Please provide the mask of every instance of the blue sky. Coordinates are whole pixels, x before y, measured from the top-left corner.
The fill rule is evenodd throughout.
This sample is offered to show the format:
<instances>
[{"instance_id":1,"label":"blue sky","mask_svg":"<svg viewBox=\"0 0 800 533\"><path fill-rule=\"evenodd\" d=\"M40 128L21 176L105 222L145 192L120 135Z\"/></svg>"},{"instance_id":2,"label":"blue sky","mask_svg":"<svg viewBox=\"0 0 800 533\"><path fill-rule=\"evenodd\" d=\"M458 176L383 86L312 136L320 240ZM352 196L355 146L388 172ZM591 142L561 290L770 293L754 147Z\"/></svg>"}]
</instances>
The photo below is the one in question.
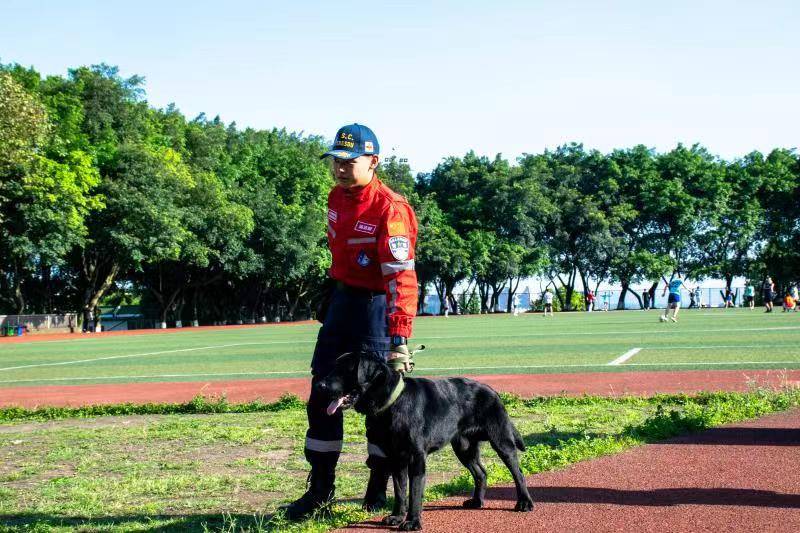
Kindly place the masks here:
<instances>
[{"instance_id":1,"label":"blue sky","mask_svg":"<svg viewBox=\"0 0 800 533\"><path fill-rule=\"evenodd\" d=\"M679 143L701 143L723 158L734 158L750 151L797 146L800 117L800 6L795 2L471 2L396 2L148 1L129 2L4 0L0 5L0 62L18 62L47 74L65 74L69 67L103 62L119 66L123 75L144 75L149 103L160 108L173 101L190 119L201 112L256 128L280 127L332 137L339 125L352 122L367 124L377 133L384 153L406 156L415 171L429 171L447 155L462 155L470 149L491 156L499 152L511 159L574 140L603 151L641 143L665 152Z\"/></svg>"}]
</instances>

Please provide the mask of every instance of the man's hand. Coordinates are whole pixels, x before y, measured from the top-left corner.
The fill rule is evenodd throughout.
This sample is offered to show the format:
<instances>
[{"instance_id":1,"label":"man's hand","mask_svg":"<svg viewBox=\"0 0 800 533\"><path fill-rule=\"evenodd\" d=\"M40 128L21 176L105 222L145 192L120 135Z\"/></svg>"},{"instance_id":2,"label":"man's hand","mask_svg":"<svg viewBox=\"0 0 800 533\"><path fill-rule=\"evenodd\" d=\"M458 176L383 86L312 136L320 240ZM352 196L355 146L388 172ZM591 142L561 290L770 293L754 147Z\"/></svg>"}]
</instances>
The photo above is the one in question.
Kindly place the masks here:
<instances>
[{"instance_id":1,"label":"man's hand","mask_svg":"<svg viewBox=\"0 0 800 533\"><path fill-rule=\"evenodd\" d=\"M403 374L412 371L414 366L408 346L404 344L400 345L396 345L392 344L389 351L388 364L395 370Z\"/></svg>"}]
</instances>

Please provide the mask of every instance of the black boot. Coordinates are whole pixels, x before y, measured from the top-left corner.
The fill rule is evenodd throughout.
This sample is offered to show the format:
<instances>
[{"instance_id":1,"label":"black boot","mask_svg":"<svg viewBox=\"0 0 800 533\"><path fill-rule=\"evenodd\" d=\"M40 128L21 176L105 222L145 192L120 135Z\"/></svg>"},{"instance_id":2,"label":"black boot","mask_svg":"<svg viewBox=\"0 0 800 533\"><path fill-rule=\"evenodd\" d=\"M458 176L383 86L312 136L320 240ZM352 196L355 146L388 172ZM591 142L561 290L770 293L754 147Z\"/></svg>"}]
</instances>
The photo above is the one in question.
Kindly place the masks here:
<instances>
[{"instance_id":1,"label":"black boot","mask_svg":"<svg viewBox=\"0 0 800 533\"><path fill-rule=\"evenodd\" d=\"M298 499L286 506L282 508L285 512L286 519L290 521L299 521L307 518L319 510L324 512L333 501L335 493L335 462L332 468L323 468L322 465L312 465L312 469L309 475L308 490Z\"/></svg>"},{"instance_id":2,"label":"black boot","mask_svg":"<svg viewBox=\"0 0 800 533\"><path fill-rule=\"evenodd\" d=\"M387 459L369 456L367 460L367 464L370 468L370 476L365 496L361 507L366 511L373 512L386 507L387 497L386 498L387 485L390 475Z\"/></svg>"}]
</instances>

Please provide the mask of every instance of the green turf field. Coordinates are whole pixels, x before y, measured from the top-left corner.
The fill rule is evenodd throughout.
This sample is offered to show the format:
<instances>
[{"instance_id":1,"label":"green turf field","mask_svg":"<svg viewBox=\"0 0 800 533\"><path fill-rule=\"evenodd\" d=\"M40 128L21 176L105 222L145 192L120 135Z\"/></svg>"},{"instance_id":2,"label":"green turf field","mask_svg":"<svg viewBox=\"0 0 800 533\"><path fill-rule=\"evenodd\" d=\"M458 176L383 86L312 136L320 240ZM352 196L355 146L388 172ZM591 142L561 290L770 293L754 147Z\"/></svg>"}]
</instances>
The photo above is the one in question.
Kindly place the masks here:
<instances>
[{"instance_id":1,"label":"green turf field","mask_svg":"<svg viewBox=\"0 0 800 533\"><path fill-rule=\"evenodd\" d=\"M449 317L423 317L416 319L413 344L424 343L429 348L417 357L416 375L581 372L681 369L800 368L800 313L765 313L761 310L734 309L730 310L682 310L677 324L658 322L658 312L562 313L550 318L538 314ZM261 327L224 330L183 330L174 333L108 337L77 336L72 340L0 345L0 387L60 384L119 383L149 381L184 381L300 377L308 375L308 368L318 329L317 325L270 325ZM609 364L634 350L634 354L620 364Z\"/></svg>"}]
</instances>

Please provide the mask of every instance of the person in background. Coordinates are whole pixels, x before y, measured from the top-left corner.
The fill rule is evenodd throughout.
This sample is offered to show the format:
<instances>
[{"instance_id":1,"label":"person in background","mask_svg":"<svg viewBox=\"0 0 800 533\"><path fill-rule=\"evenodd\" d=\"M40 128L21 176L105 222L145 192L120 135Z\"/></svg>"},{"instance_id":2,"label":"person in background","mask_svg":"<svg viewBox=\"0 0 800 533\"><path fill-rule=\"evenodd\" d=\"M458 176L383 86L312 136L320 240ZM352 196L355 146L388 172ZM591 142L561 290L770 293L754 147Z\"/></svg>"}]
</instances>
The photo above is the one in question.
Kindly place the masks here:
<instances>
[{"instance_id":1,"label":"person in background","mask_svg":"<svg viewBox=\"0 0 800 533\"><path fill-rule=\"evenodd\" d=\"M611 296L609 291L604 291L602 296L603 302L603 310L604 312L608 312L610 307L610 298Z\"/></svg>"},{"instance_id":2,"label":"person in background","mask_svg":"<svg viewBox=\"0 0 800 533\"><path fill-rule=\"evenodd\" d=\"M796 304L796 300L792 297L791 292L787 292L784 297L783 302L783 312L786 312L796 310L797 305Z\"/></svg>"},{"instance_id":3,"label":"person in background","mask_svg":"<svg viewBox=\"0 0 800 533\"><path fill-rule=\"evenodd\" d=\"M769 313L773 312L774 286L774 284L770 276L767 276L764 281L762 285L762 290L765 308L765 312Z\"/></svg>"},{"instance_id":4,"label":"person in background","mask_svg":"<svg viewBox=\"0 0 800 533\"><path fill-rule=\"evenodd\" d=\"M669 291L668 304L661 319L662 323L668 319L673 322L677 322L677 316L680 308L681 296L680 291L682 287L689 289L682 280L680 274L676 273L670 282L663 288L662 297ZM673 311L672 316L668 317L670 308Z\"/></svg>"},{"instance_id":5,"label":"person in background","mask_svg":"<svg viewBox=\"0 0 800 533\"><path fill-rule=\"evenodd\" d=\"M586 302L587 312L592 312L594 308L595 299L595 295L591 289L589 289L586 296Z\"/></svg>"},{"instance_id":6,"label":"person in background","mask_svg":"<svg viewBox=\"0 0 800 533\"><path fill-rule=\"evenodd\" d=\"M790 292L791 295L795 303L794 311L798 313L798 309L800 309L800 302L798 298L800 295L798 293L798 289L797 285L792 285Z\"/></svg>"},{"instance_id":7,"label":"person in background","mask_svg":"<svg viewBox=\"0 0 800 533\"><path fill-rule=\"evenodd\" d=\"M733 292L730 288L726 288L725 297L725 308L732 308L734 307L733 300Z\"/></svg>"},{"instance_id":8,"label":"person in background","mask_svg":"<svg viewBox=\"0 0 800 533\"><path fill-rule=\"evenodd\" d=\"M548 287L543 295L544 309L544 316L546 317L549 310L551 317L554 316L553 311L553 294Z\"/></svg>"},{"instance_id":9,"label":"person in background","mask_svg":"<svg viewBox=\"0 0 800 533\"><path fill-rule=\"evenodd\" d=\"M642 294L643 306L643 310L649 310L651 307L650 296L650 292L648 291L643 291Z\"/></svg>"},{"instance_id":10,"label":"person in background","mask_svg":"<svg viewBox=\"0 0 800 533\"><path fill-rule=\"evenodd\" d=\"M755 289L750 280L747 280L746 285L744 291L744 299L746 304L750 310L754 310L754 295Z\"/></svg>"}]
</instances>

